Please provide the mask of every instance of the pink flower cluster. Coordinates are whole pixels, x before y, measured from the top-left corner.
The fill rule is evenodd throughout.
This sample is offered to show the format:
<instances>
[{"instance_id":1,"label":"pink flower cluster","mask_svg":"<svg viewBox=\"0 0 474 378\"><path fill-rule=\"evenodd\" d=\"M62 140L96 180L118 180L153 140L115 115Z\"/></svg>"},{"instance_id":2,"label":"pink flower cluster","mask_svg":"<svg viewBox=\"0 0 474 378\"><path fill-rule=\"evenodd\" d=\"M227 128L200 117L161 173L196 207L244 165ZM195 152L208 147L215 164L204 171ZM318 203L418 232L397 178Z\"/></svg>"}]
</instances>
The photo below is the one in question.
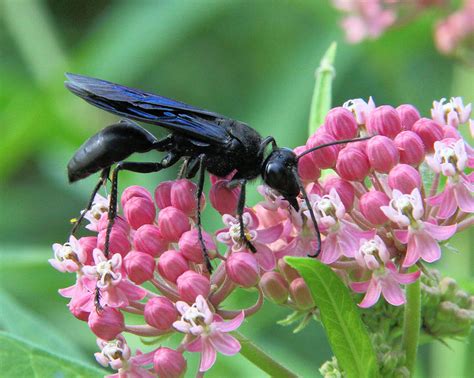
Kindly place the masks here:
<instances>
[{"instance_id":1,"label":"pink flower cluster","mask_svg":"<svg viewBox=\"0 0 474 378\"><path fill-rule=\"evenodd\" d=\"M381 36L385 30L397 24L403 24L419 15L430 7L442 7L447 8L448 2L444 0L418 0L408 1L386 0L332 0L334 7L347 15L342 19L341 25L345 32L347 41L351 43L358 43L365 39L375 39ZM464 0L463 6L436 24L435 33L435 42L439 51L444 54L453 54L462 43L472 37L474 30L474 0Z\"/></svg>"},{"instance_id":2,"label":"pink flower cluster","mask_svg":"<svg viewBox=\"0 0 474 378\"><path fill-rule=\"evenodd\" d=\"M143 187L133 186L123 191L120 202L122 213L116 220L111 232L109 259L103 253L108 217L108 201L97 194L92 209L85 215L94 236L72 237L66 244L53 244L54 257L49 261L56 270L77 274L75 284L58 292L69 299L68 308L74 316L86 322L98 339L97 362L118 371L116 376L145 377L181 377L186 369L185 352L201 354L200 374L211 369L218 353L233 355L240 351L240 343L229 332L236 330L244 320L259 310L265 298L302 313L313 314L315 306L308 288L297 272L285 263L284 256L310 256L316 251L316 238L306 202L299 198L300 211L296 212L279 194L264 186L258 187L265 200L250 208L246 208L243 215L244 234L257 250L254 255L243 240L236 212L239 188L229 188L229 178L211 177L210 204L221 213L224 227L212 234L203 231L203 238L215 267L211 275L206 269L196 227L196 185L185 179L160 183L152 195ZM393 306L403 305L405 298L402 286L418 279L420 271L408 272L408 268L422 262L434 262L441 257L440 243L473 224L474 200L474 175L465 172L474 166L474 151L461 136L457 129L470 121L471 105L464 106L460 98L453 98L447 103L443 100L434 103L431 118L423 118L414 106L406 104L396 108L386 105L376 107L373 101L351 100L329 112L324 123L308 140L306 144L295 149L297 153L321 144L366 135L377 135L366 141L332 146L306 155L300 160L298 171L306 189L322 235L322 247L319 259L336 271L354 292L366 293L359 306L370 307L382 296ZM155 338L173 333L182 335L182 341L176 349L161 347L145 353L138 351L133 355L125 338L126 333ZM250 308L228 310L221 304L237 287L257 289L258 297ZM143 324L127 324L125 313L143 315ZM332 169L336 174L321 178L321 170ZM430 186L425 183L421 174L434 176ZM223 253L218 251L219 244L226 249ZM98 301L103 310L97 310ZM203 195L201 208L206 202Z\"/></svg>"}]
</instances>

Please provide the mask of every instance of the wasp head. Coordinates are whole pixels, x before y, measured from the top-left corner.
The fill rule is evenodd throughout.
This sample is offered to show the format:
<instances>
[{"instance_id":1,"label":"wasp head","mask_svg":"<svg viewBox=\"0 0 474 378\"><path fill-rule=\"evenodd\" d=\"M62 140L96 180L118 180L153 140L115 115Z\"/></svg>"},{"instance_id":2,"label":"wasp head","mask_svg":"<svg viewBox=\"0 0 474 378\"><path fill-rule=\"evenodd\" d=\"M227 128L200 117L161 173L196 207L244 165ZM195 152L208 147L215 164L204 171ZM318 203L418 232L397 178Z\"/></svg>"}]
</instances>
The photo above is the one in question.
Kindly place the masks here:
<instances>
[{"instance_id":1,"label":"wasp head","mask_svg":"<svg viewBox=\"0 0 474 378\"><path fill-rule=\"evenodd\" d=\"M296 175L297 173L297 165L298 163L296 154L291 149L285 148L275 148L270 154L263 163L262 170L262 176L265 184L280 193L297 211L299 208L296 198L300 194L300 189Z\"/></svg>"}]
</instances>

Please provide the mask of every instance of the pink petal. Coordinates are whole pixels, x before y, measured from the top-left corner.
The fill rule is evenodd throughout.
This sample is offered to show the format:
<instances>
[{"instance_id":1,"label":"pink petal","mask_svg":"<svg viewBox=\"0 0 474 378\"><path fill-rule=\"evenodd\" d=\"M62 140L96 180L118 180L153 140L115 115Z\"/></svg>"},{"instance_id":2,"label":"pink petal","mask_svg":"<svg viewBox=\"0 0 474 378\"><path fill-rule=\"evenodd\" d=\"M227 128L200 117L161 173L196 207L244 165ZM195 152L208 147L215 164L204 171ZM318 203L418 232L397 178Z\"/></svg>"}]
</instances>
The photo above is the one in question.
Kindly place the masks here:
<instances>
[{"instance_id":1,"label":"pink petal","mask_svg":"<svg viewBox=\"0 0 474 378\"><path fill-rule=\"evenodd\" d=\"M119 289L127 296L129 300L139 300L143 299L146 295L146 291L143 289L127 280L122 280L118 286Z\"/></svg>"},{"instance_id":2,"label":"pink petal","mask_svg":"<svg viewBox=\"0 0 474 378\"><path fill-rule=\"evenodd\" d=\"M421 255L420 247L417 244L417 239L415 238L415 234L410 232L409 234L408 232L408 242L407 249L404 261L402 266L404 267L408 267L416 263L419 259Z\"/></svg>"},{"instance_id":3,"label":"pink petal","mask_svg":"<svg viewBox=\"0 0 474 378\"><path fill-rule=\"evenodd\" d=\"M232 336L228 334L220 332L215 332L210 335L210 340L216 350L225 355L231 356L237 354L240 350L241 347L239 342Z\"/></svg>"},{"instance_id":4,"label":"pink petal","mask_svg":"<svg viewBox=\"0 0 474 378\"><path fill-rule=\"evenodd\" d=\"M210 341L211 340L203 339L202 342L202 352L200 366L199 370L202 372L209 370L212 367L216 360L216 351Z\"/></svg>"},{"instance_id":5,"label":"pink petal","mask_svg":"<svg viewBox=\"0 0 474 378\"><path fill-rule=\"evenodd\" d=\"M320 259L322 263L329 264L334 262L340 258L343 254L342 247L338 242L336 234L330 234L323 240L322 245Z\"/></svg>"},{"instance_id":6,"label":"pink petal","mask_svg":"<svg viewBox=\"0 0 474 378\"><path fill-rule=\"evenodd\" d=\"M254 230L257 232L257 241L263 243L268 244L273 242L277 240L280 236L283 230L283 225L280 223L276 225L265 229Z\"/></svg>"},{"instance_id":7,"label":"pink petal","mask_svg":"<svg viewBox=\"0 0 474 378\"><path fill-rule=\"evenodd\" d=\"M408 230L395 230L394 233L395 237L403 244L408 244L409 234Z\"/></svg>"},{"instance_id":8,"label":"pink petal","mask_svg":"<svg viewBox=\"0 0 474 378\"><path fill-rule=\"evenodd\" d=\"M455 186L454 192L459 208L464 212L469 213L473 213L474 211L474 198L473 196L466 186L462 183L459 184Z\"/></svg>"},{"instance_id":9,"label":"pink petal","mask_svg":"<svg viewBox=\"0 0 474 378\"><path fill-rule=\"evenodd\" d=\"M452 185L447 185L444 190L444 191L435 196L431 197L427 199L427 203L434 206L439 206L439 211L437 217L444 219L449 217L453 215L456 210L457 206L456 200L454 195L454 191L452 189Z\"/></svg>"},{"instance_id":10,"label":"pink petal","mask_svg":"<svg viewBox=\"0 0 474 378\"><path fill-rule=\"evenodd\" d=\"M404 294L398 283L390 273L379 281L382 288L382 292L384 297L387 301L389 303L394 306L398 306L402 305L405 301Z\"/></svg>"},{"instance_id":11,"label":"pink petal","mask_svg":"<svg viewBox=\"0 0 474 378\"><path fill-rule=\"evenodd\" d=\"M363 299L359 306L363 308L367 308L372 306L379 300L382 289L376 280L372 278L369 283L368 288L366 294Z\"/></svg>"},{"instance_id":12,"label":"pink petal","mask_svg":"<svg viewBox=\"0 0 474 378\"><path fill-rule=\"evenodd\" d=\"M350 285L351 289L355 292L359 293L363 293L366 292L369 286L370 281L366 281L362 282L352 282Z\"/></svg>"},{"instance_id":13,"label":"pink petal","mask_svg":"<svg viewBox=\"0 0 474 378\"><path fill-rule=\"evenodd\" d=\"M443 226L437 225L427 222L423 222L424 227L424 231L428 234L433 238L439 241L446 240L448 239L455 234L457 228L457 224L447 226Z\"/></svg>"},{"instance_id":14,"label":"pink petal","mask_svg":"<svg viewBox=\"0 0 474 378\"><path fill-rule=\"evenodd\" d=\"M215 327L215 329L221 332L230 332L238 328L242 324L243 320L244 322L245 314L243 310L241 313L231 320L226 322L222 321L212 323Z\"/></svg>"},{"instance_id":15,"label":"pink petal","mask_svg":"<svg viewBox=\"0 0 474 378\"><path fill-rule=\"evenodd\" d=\"M191 352L202 352L203 348L203 346L202 337L199 337L185 345L187 350Z\"/></svg>"},{"instance_id":16,"label":"pink petal","mask_svg":"<svg viewBox=\"0 0 474 378\"><path fill-rule=\"evenodd\" d=\"M441 252L440 247L436 240L432 237L426 232L422 231L418 231L412 235L414 240L415 247L418 253L424 261L431 262L438 260L441 256ZM406 259L403 264L404 268L405 267L410 265L405 265Z\"/></svg>"},{"instance_id":17,"label":"pink petal","mask_svg":"<svg viewBox=\"0 0 474 378\"><path fill-rule=\"evenodd\" d=\"M275 267L276 261L275 256L272 250L267 246L263 244L258 243L254 243L255 247L257 248L257 252L255 256L261 268L266 271L271 270Z\"/></svg>"}]
</instances>

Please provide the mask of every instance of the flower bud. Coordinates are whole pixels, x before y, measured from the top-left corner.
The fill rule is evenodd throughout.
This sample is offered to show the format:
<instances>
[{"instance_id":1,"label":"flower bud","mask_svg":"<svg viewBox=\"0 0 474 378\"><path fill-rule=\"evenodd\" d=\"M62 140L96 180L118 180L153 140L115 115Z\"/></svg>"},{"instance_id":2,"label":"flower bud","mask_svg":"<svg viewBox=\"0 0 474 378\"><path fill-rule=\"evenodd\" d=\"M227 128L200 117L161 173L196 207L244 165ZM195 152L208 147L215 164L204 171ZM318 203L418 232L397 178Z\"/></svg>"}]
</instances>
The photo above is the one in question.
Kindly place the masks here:
<instances>
[{"instance_id":1,"label":"flower bud","mask_svg":"<svg viewBox=\"0 0 474 378\"><path fill-rule=\"evenodd\" d=\"M441 125L430 119L426 118L421 118L413 125L412 130L419 135L424 144L426 152L434 152L434 142L443 139L443 129Z\"/></svg>"},{"instance_id":2,"label":"flower bud","mask_svg":"<svg viewBox=\"0 0 474 378\"><path fill-rule=\"evenodd\" d=\"M344 179L351 181L363 181L368 174L370 170L370 164L367 155L363 153L360 149L354 148L349 146L345 148L340 152L337 160L336 169L337 173Z\"/></svg>"},{"instance_id":3,"label":"flower bud","mask_svg":"<svg viewBox=\"0 0 474 378\"><path fill-rule=\"evenodd\" d=\"M130 232L130 226L126 220L121 216L117 216L114 221L113 228L114 229L119 229L123 232L127 234ZM101 231L105 230L108 226L109 221L108 217L108 213L103 213L100 218L97 227L97 231Z\"/></svg>"},{"instance_id":4,"label":"flower bud","mask_svg":"<svg viewBox=\"0 0 474 378\"><path fill-rule=\"evenodd\" d=\"M160 183L156 188L154 194L155 201L159 209L164 209L169 206L171 206L171 187L173 186L174 182L175 181L167 181Z\"/></svg>"},{"instance_id":5,"label":"flower bud","mask_svg":"<svg viewBox=\"0 0 474 378\"><path fill-rule=\"evenodd\" d=\"M463 138L462 137L459 132L455 127L451 126L444 126L443 129L443 138L441 139L452 139L457 140L461 138Z\"/></svg>"},{"instance_id":6,"label":"flower bud","mask_svg":"<svg viewBox=\"0 0 474 378\"><path fill-rule=\"evenodd\" d=\"M69 301L71 302L67 305L71 313L78 319L87 322L90 314L90 312L82 310L82 306L81 306L73 301Z\"/></svg>"},{"instance_id":7,"label":"flower bud","mask_svg":"<svg viewBox=\"0 0 474 378\"><path fill-rule=\"evenodd\" d=\"M149 299L145 306L144 313L144 317L146 322L150 325L158 329L163 331L167 330L171 328L174 321L176 321L179 314L174 305L169 299L163 296L156 297Z\"/></svg>"},{"instance_id":8,"label":"flower bud","mask_svg":"<svg viewBox=\"0 0 474 378\"><path fill-rule=\"evenodd\" d=\"M162 277L171 282L175 283L178 277L189 269L188 262L178 251L174 250L170 250L163 253L160 257L157 265L158 271Z\"/></svg>"},{"instance_id":9,"label":"flower bud","mask_svg":"<svg viewBox=\"0 0 474 378\"><path fill-rule=\"evenodd\" d=\"M351 183L345 180L338 177L331 177L326 179L323 185L324 193L328 195L333 187L338 194L347 212L349 212L352 208L355 194L354 189Z\"/></svg>"},{"instance_id":10,"label":"flower bud","mask_svg":"<svg viewBox=\"0 0 474 378\"><path fill-rule=\"evenodd\" d=\"M413 189L421 187L421 178L420 174L416 169L409 165L403 164L399 164L390 171L388 178L388 183L391 189L397 189L405 194L410 194Z\"/></svg>"},{"instance_id":11,"label":"flower bud","mask_svg":"<svg viewBox=\"0 0 474 378\"><path fill-rule=\"evenodd\" d=\"M178 245L181 255L185 257L189 261L197 263L203 263L204 259L202 248L199 239L198 229L196 228L186 232L180 237ZM210 256L215 257L216 246L211 236L206 232L202 230L202 235L205 245Z\"/></svg>"},{"instance_id":12,"label":"flower bud","mask_svg":"<svg viewBox=\"0 0 474 378\"><path fill-rule=\"evenodd\" d=\"M125 328L124 317L122 313L117 309L106 306L100 311L91 311L88 319L88 323L89 327L96 336L102 339L107 341L115 339L119 333L121 333Z\"/></svg>"},{"instance_id":13,"label":"flower bud","mask_svg":"<svg viewBox=\"0 0 474 378\"><path fill-rule=\"evenodd\" d=\"M209 194L209 198L212 206L222 215L226 214L235 215L237 208L238 199L239 195L239 188L229 189L226 185L230 182L226 180L218 180L211 188Z\"/></svg>"},{"instance_id":14,"label":"flower bud","mask_svg":"<svg viewBox=\"0 0 474 378\"><path fill-rule=\"evenodd\" d=\"M303 181L316 181L320 177L321 173L320 169L317 166L314 161L310 155L312 154L308 154L301 157L298 162L298 174ZM306 146L299 146L294 149L294 152L297 156L307 150Z\"/></svg>"},{"instance_id":15,"label":"flower bud","mask_svg":"<svg viewBox=\"0 0 474 378\"><path fill-rule=\"evenodd\" d=\"M139 197L132 197L124 204L123 209L124 215L128 222L135 230L145 224L151 224L154 222L156 215L156 211L155 206L152 200L147 198Z\"/></svg>"},{"instance_id":16,"label":"flower bud","mask_svg":"<svg viewBox=\"0 0 474 378\"><path fill-rule=\"evenodd\" d=\"M110 236L109 249L110 255L118 253L123 257L125 257L127 253L131 250L131 245L129 240L128 235L119 228L113 227ZM99 232L98 237L97 248L103 251L105 250L106 229Z\"/></svg>"},{"instance_id":17,"label":"flower bud","mask_svg":"<svg viewBox=\"0 0 474 378\"><path fill-rule=\"evenodd\" d=\"M358 126L356 121L352 112L345 108L341 107L336 107L331 109L326 116L324 126L325 124L325 131L332 136L337 140L351 139L357 137Z\"/></svg>"},{"instance_id":18,"label":"flower bud","mask_svg":"<svg viewBox=\"0 0 474 378\"><path fill-rule=\"evenodd\" d=\"M129 279L133 282L138 285L153 278L154 271L155 267L155 261L153 257L147 253L135 251L131 251L124 257L123 261L124 267Z\"/></svg>"},{"instance_id":19,"label":"flower bud","mask_svg":"<svg viewBox=\"0 0 474 378\"><path fill-rule=\"evenodd\" d=\"M197 296L201 295L206 298L210 292L210 282L208 278L189 269L177 278L177 284L178 292L182 300L190 304L194 303Z\"/></svg>"},{"instance_id":20,"label":"flower bud","mask_svg":"<svg viewBox=\"0 0 474 378\"><path fill-rule=\"evenodd\" d=\"M157 257L161 255L164 251L168 250L169 242L164 239L161 234L158 227L154 225L149 224L145 224L135 231L133 238L133 243L136 250L146 253L153 257Z\"/></svg>"},{"instance_id":21,"label":"flower bud","mask_svg":"<svg viewBox=\"0 0 474 378\"><path fill-rule=\"evenodd\" d=\"M97 248L97 237L95 236L85 236L87 237L82 237L78 240L79 244L83 250L83 251L85 258L84 265L92 265L94 264L93 255L92 253L95 248Z\"/></svg>"},{"instance_id":22,"label":"flower bud","mask_svg":"<svg viewBox=\"0 0 474 378\"><path fill-rule=\"evenodd\" d=\"M196 216L197 204L196 194L197 192L197 186L192 182L186 179L181 179L176 181L175 181L171 187L170 198L172 206L184 212L187 216L192 217ZM204 194L201 197L201 209L203 209L205 205Z\"/></svg>"},{"instance_id":23,"label":"flower bud","mask_svg":"<svg viewBox=\"0 0 474 378\"><path fill-rule=\"evenodd\" d=\"M386 136L392 139L402 130L402 126L400 118L396 110L392 107L388 105L384 105L377 108L371 112L368 118L366 126L368 131L370 135L377 135L375 134Z\"/></svg>"},{"instance_id":24,"label":"flower bud","mask_svg":"<svg viewBox=\"0 0 474 378\"><path fill-rule=\"evenodd\" d=\"M315 304L310 291L303 278L297 278L290 283L289 289L290 295L296 306L300 310L308 310L314 307Z\"/></svg>"},{"instance_id":25,"label":"flower bud","mask_svg":"<svg viewBox=\"0 0 474 378\"><path fill-rule=\"evenodd\" d=\"M226 259L225 266L228 277L235 283L245 288L253 287L258 283L259 279L259 268L258 263L256 259L251 253L243 252L237 252L232 254Z\"/></svg>"},{"instance_id":26,"label":"flower bud","mask_svg":"<svg viewBox=\"0 0 474 378\"><path fill-rule=\"evenodd\" d=\"M288 282L291 282L297 278L301 277L300 276L296 269L292 268L289 264L286 263L285 259L281 258L279 258L277 263L279 272L281 273Z\"/></svg>"},{"instance_id":27,"label":"flower bud","mask_svg":"<svg viewBox=\"0 0 474 378\"><path fill-rule=\"evenodd\" d=\"M388 219L380 208L382 206L389 206L390 198L383 192L375 190L371 190L371 191L364 193L361 197L359 201L359 209L364 217L373 225L381 225L385 223Z\"/></svg>"},{"instance_id":28,"label":"flower bud","mask_svg":"<svg viewBox=\"0 0 474 378\"><path fill-rule=\"evenodd\" d=\"M407 164L416 167L420 165L423 161L425 156L425 149L424 144L420 137L415 132L411 131L404 131L397 135L394 141L398 149L400 156L400 163Z\"/></svg>"},{"instance_id":29,"label":"flower bud","mask_svg":"<svg viewBox=\"0 0 474 378\"><path fill-rule=\"evenodd\" d=\"M414 123L420 119L420 115L417 109L413 106L409 104L402 104L396 108L396 110L400 118L402 127L402 130L411 130Z\"/></svg>"},{"instance_id":30,"label":"flower bud","mask_svg":"<svg viewBox=\"0 0 474 378\"><path fill-rule=\"evenodd\" d=\"M123 191L123 192L121 196L121 204L122 208L124 208L126 203L127 202L132 198L144 198L144 199L152 201L152 199L151 195L148 190L143 187L135 185L128 187Z\"/></svg>"},{"instance_id":31,"label":"flower bud","mask_svg":"<svg viewBox=\"0 0 474 378\"><path fill-rule=\"evenodd\" d=\"M182 211L174 207L170 206L160 211L158 217L158 226L160 230L162 237L167 240L174 242L177 242L183 233L190 230L190 224L188 216Z\"/></svg>"},{"instance_id":32,"label":"flower bud","mask_svg":"<svg viewBox=\"0 0 474 378\"><path fill-rule=\"evenodd\" d=\"M175 350L168 348L164 347L160 347L155 351L153 359L153 364L155 372L157 373L159 378L178 378L183 377L186 371L187 367L187 363L182 354Z\"/></svg>"},{"instance_id":33,"label":"flower bud","mask_svg":"<svg viewBox=\"0 0 474 378\"><path fill-rule=\"evenodd\" d=\"M330 146L315 151L308 154L317 166L321 169L325 169L334 167L340 150L340 146L336 145ZM324 144L329 143L336 141L334 137L326 133L322 132L317 132L309 138L306 145L308 149Z\"/></svg>"},{"instance_id":34,"label":"flower bud","mask_svg":"<svg viewBox=\"0 0 474 378\"><path fill-rule=\"evenodd\" d=\"M398 163L399 159L399 153L397 148L393 140L381 135L378 135L371 138L367 143L367 154L371 167L376 171L383 173L387 173Z\"/></svg>"},{"instance_id":35,"label":"flower bud","mask_svg":"<svg viewBox=\"0 0 474 378\"><path fill-rule=\"evenodd\" d=\"M260 286L263 292L265 297L271 301L277 304L282 304L288 301L288 297L289 291L289 287L288 283L280 273L276 272L265 272L261 278L260 282Z\"/></svg>"}]
</instances>

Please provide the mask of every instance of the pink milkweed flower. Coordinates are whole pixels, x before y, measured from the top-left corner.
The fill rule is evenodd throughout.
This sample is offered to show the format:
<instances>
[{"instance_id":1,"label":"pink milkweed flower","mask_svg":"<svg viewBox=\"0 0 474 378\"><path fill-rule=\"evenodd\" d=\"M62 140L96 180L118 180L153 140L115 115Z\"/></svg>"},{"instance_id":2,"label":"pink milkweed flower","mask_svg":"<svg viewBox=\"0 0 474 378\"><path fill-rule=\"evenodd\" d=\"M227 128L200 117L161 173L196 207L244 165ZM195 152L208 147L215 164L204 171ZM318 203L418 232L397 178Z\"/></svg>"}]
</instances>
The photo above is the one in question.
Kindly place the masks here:
<instances>
[{"instance_id":1,"label":"pink milkweed flower","mask_svg":"<svg viewBox=\"0 0 474 378\"><path fill-rule=\"evenodd\" d=\"M371 271L372 276L369 281L351 283L351 288L356 292L366 294L359 306L365 308L373 306L378 300L381 293L389 304L399 306L405 303L405 296L399 284L409 284L415 282L419 277L421 273L420 271L409 273L399 273L390 258L388 251L384 243L380 237L376 236L371 240L362 239L360 243L360 247L355 254L356 261L362 267Z\"/></svg>"},{"instance_id":2,"label":"pink milkweed flower","mask_svg":"<svg viewBox=\"0 0 474 378\"><path fill-rule=\"evenodd\" d=\"M244 319L244 313L243 311L232 320L225 322L217 315L211 311L207 302L203 296L198 295L194 304L190 306L185 302L180 301L176 302L176 307L181 315L181 319L173 323L174 328L180 332L195 336L195 339L185 345L186 349L191 352L201 352L201 359L199 371L204 372L210 369L216 361L217 351L225 355L236 355L240 350L240 343L232 336L228 334L238 328L242 323Z\"/></svg>"},{"instance_id":3,"label":"pink milkweed flower","mask_svg":"<svg viewBox=\"0 0 474 378\"><path fill-rule=\"evenodd\" d=\"M347 1L337 0L333 0L334 7L349 13L342 21L341 25L345 31L346 35L346 40L350 43L356 43L366 38L377 38L390 26L396 21L396 15L394 11L383 6L381 2L376 1L358 0Z\"/></svg>"},{"instance_id":4,"label":"pink milkweed flower","mask_svg":"<svg viewBox=\"0 0 474 378\"><path fill-rule=\"evenodd\" d=\"M101 352L96 352L94 355L98 363L103 366L106 367L110 366L112 369L117 370L121 368L126 365L131 356L131 352L129 347L122 335L118 335L116 339L108 341L98 338L97 340L97 344L101 350Z\"/></svg>"},{"instance_id":5,"label":"pink milkweed flower","mask_svg":"<svg viewBox=\"0 0 474 378\"><path fill-rule=\"evenodd\" d=\"M70 236L69 240L70 241L62 245L58 243L54 243L52 247L54 254L54 258L48 260L49 263L57 270L61 272L76 272L80 270L82 266L86 261L87 257L82 247L79 242L74 236Z\"/></svg>"},{"instance_id":6,"label":"pink milkweed flower","mask_svg":"<svg viewBox=\"0 0 474 378\"><path fill-rule=\"evenodd\" d=\"M322 243L321 250L321 261L326 264L330 264L336 261L342 256L353 258L354 254L358 247L358 243L361 238L371 238L375 235L375 230L365 231L360 230L357 226L344 219L346 213L345 208L336 190L331 188L329 195L320 196L316 195L311 195L311 201L313 205L313 210L321 230L326 236Z\"/></svg>"},{"instance_id":7,"label":"pink milkweed flower","mask_svg":"<svg viewBox=\"0 0 474 378\"><path fill-rule=\"evenodd\" d=\"M265 270L272 270L275 266L275 256L273 252L267 244L272 243L278 239L283 230L283 225L279 224L265 229L257 229L258 225L255 225L256 220L252 217L250 213L246 212L243 215L244 233L246 238L253 244L257 251L255 256L261 268ZM220 231L215 235L217 240L231 247L233 252L241 251L247 248L245 243L241 238L241 233L239 219L227 214L222 217L223 222L229 227Z\"/></svg>"},{"instance_id":8,"label":"pink milkweed flower","mask_svg":"<svg viewBox=\"0 0 474 378\"><path fill-rule=\"evenodd\" d=\"M122 378L126 377L143 378L152 378L157 376L141 366L150 365L153 361L154 351L144 354L139 351L138 350L135 356L131 357L130 349L123 336L119 334L115 340L106 341L98 338L97 343L101 351L94 354L95 357L98 363L104 367L110 366L113 370L118 370L118 374L109 375L106 377Z\"/></svg>"},{"instance_id":9,"label":"pink milkweed flower","mask_svg":"<svg viewBox=\"0 0 474 378\"><path fill-rule=\"evenodd\" d=\"M353 113L355 118L358 125L365 125L366 122L369 115L376 107L376 106L372 97L370 97L366 103L363 99L358 98L347 101L343 104L343 107L349 110Z\"/></svg>"},{"instance_id":10,"label":"pink milkweed flower","mask_svg":"<svg viewBox=\"0 0 474 378\"><path fill-rule=\"evenodd\" d=\"M103 214L107 213L109 209L109 200L97 193L94 198L92 206L90 210L86 212L84 218L90 222L90 223L84 227L92 231L99 231L99 222L101 219Z\"/></svg>"},{"instance_id":11,"label":"pink milkweed flower","mask_svg":"<svg viewBox=\"0 0 474 378\"><path fill-rule=\"evenodd\" d=\"M95 265L83 267L83 273L92 280L88 282L94 282L94 286L89 288L90 291L95 292L95 285L101 291L101 305L112 307L124 307L128 306L130 301L142 300L146 296L146 291L135 285L126 279L122 274L122 256L119 254L115 254L108 260L100 249L95 249L93 253Z\"/></svg>"},{"instance_id":12,"label":"pink milkweed flower","mask_svg":"<svg viewBox=\"0 0 474 378\"><path fill-rule=\"evenodd\" d=\"M427 199L428 204L440 207L437 217L444 219L452 216L458 207L464 212L469 213L474 213L474 186L468 176L464 174L464 169L469 165L469 160L474 158L472 153L468 154L464 140L460 139L456 141L447 139L434 143L435 152L433 156L427 159L428 165L437 173L441 173L447 177L447 184L442 192Z\"/></svg>"},{"instance_id":13,"label":"pink milkweed flower","mask_svg":"<svg viewBox=\"0 0 474 378\"><path fill-rule=\"evenodd\" d=\"M440 124L449 126L456 127L460 124L467 122L471 113L471 105L470 103L465 106L464 105L461 97L452 97L449 102L445 104L446 99L444 97L439 101L433 101L433 107L431 110L431 114L433 119Z\"/></svg>"},{"instance_id":14,"label":"pink milkweed flower","mask_svg":"<svg viewBox=\"0 0 474 378\"><path fill-rule=\"evenodd\" d=\"M408 267L416 263L420 257L425 261L429 262L433 262L439 259L441 255L440 247L437 241L441 241L449 239L456 231L457 225L442 226L421 220L424 214L422 198L418 188L414 188L411 194L404 194L396 189L393 190L393 198L390 202L389 206L382 206L381 209L390 220L397 223L403 227L407 227L407 230L395 230L395 237L402 243L407 245L406 255L402 267Z\"/></svg>"}]
</instances>

